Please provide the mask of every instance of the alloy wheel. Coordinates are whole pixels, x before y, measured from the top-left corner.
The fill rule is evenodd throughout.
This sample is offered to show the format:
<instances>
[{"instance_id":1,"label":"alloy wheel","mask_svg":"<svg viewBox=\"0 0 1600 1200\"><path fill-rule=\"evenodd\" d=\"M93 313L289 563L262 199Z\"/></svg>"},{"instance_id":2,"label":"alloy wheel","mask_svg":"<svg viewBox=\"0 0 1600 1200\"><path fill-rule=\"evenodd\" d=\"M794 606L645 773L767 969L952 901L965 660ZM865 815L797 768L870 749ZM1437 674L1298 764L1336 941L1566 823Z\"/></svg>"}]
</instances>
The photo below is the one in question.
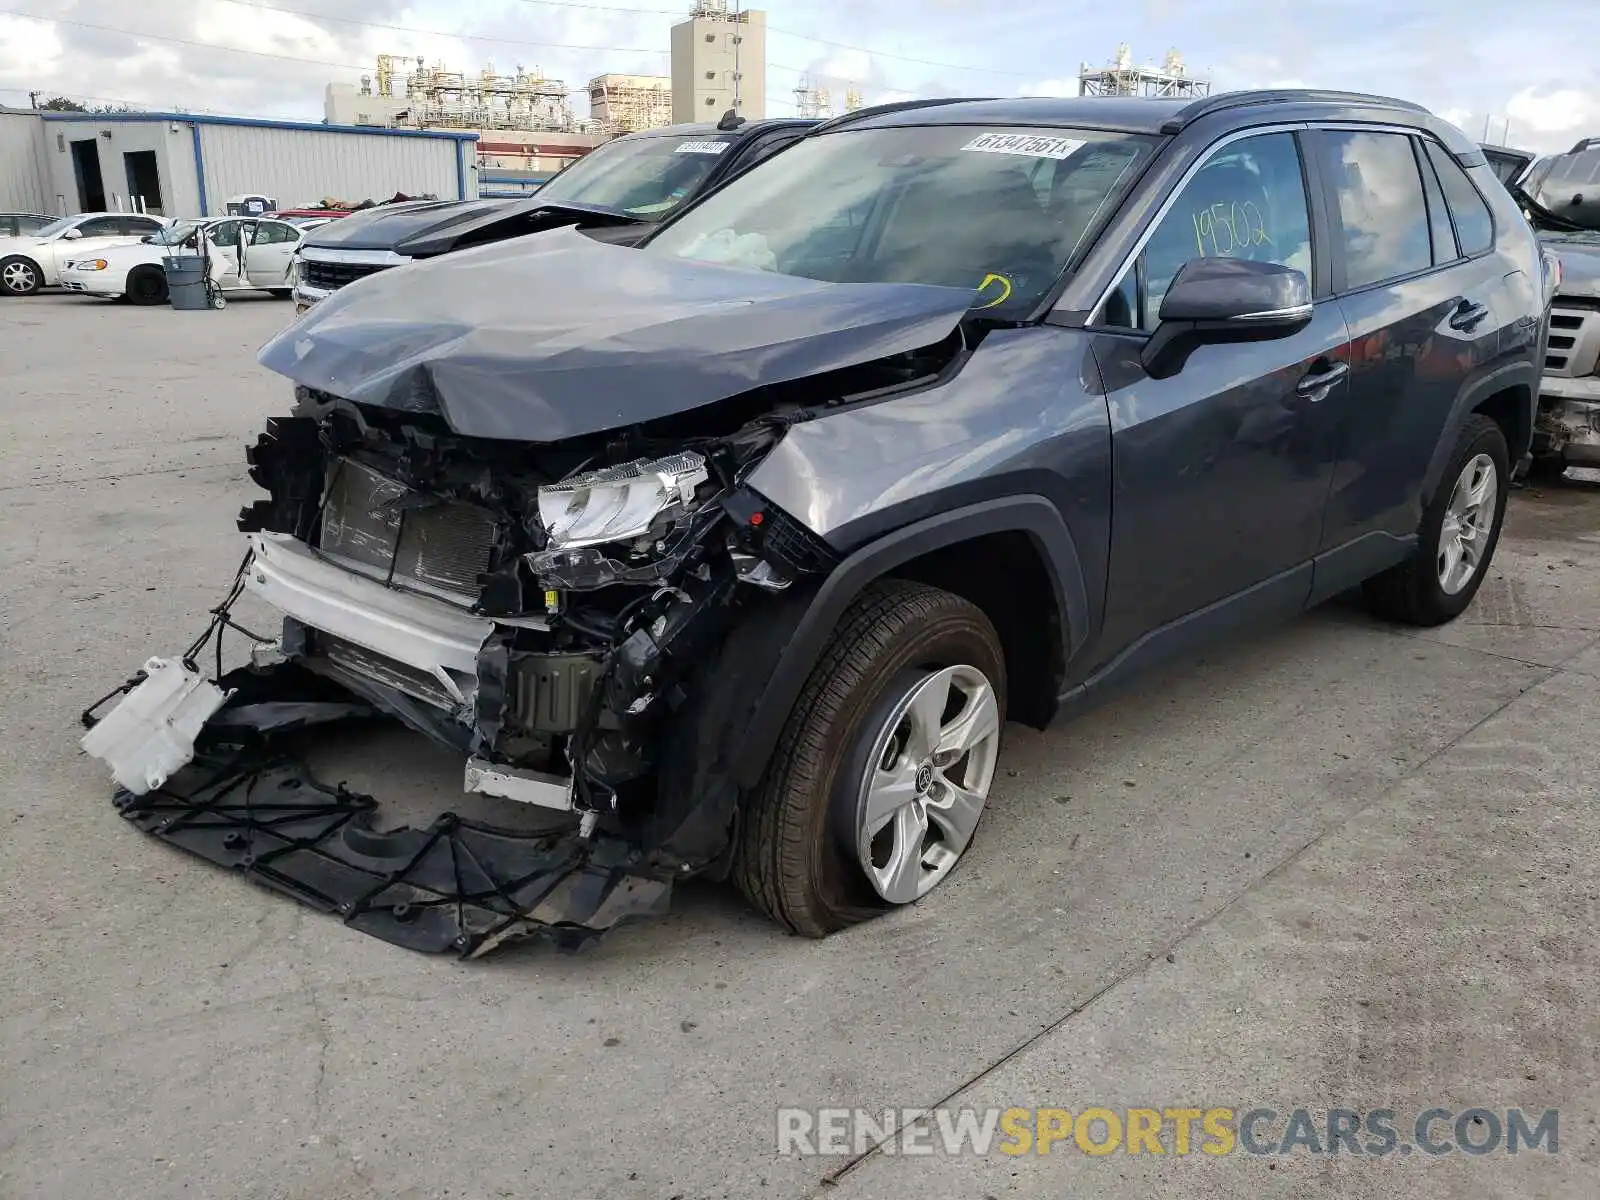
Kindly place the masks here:
<instances>
[{"instance_id":1,"label":"alloy wheel","mask_svg":"<svg viewBox=\"0 0 1600 1200\"><path fill-rule=\"evenodd\" d=\"M1478 453L1465 464L1456 481L1443 517L1437 554L1438 577L1442 590L1449 595L1458 594L1472 580L1482 561L1496 518L1498 494L1498 481L1495 463L1488 454Z\"/></svg>"},{"instance_id":2,"label":"alloy wheel","mask_svg":"<svg viewBox=\"0 0 1600 1200\"><path fill-rule=\"evenodd\" d=\"M32 292L37 285L37 272L28 262L16 261L4 265L0 270L0 280L8 290L18 293Z\"/></svg>"},{"instance_id":3,"label":"alloy wheel","mask_svg":"<svg viewBox=\"0 0 1600 1200\"><path fill-rule=\"evenodd\" d=\"M856 834L859 864L880 896L892 904L907 904L926 894L947 875L969 843L985 807L998 756L1001 729L998 703L991 682L977 668L962 665L939 669L913 682L895 704L875 735L857 806Z\"/></svg>"}]
</instances>

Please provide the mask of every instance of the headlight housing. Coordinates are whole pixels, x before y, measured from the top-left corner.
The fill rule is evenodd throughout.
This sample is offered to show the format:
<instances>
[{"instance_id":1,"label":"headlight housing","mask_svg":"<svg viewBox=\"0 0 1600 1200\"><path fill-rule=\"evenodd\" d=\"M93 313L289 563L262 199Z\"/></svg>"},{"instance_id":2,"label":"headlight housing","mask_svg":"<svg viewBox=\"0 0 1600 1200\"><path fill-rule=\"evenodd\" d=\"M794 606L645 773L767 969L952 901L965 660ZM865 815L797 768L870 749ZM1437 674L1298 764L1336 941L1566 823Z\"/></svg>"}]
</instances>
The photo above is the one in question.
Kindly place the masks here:
<instances>
[{"instance_id":1,"label":"headlight housing","mask_svg":"<svg viewBox=\"0 0 1600 1200\"><path fill-rule=\"evenodd\" d=\"M651 461L640 460L587 472L538 489L538 511L551 549L575 549L640 538L686 514L693 502L696 488L710 476L704 456L690 450Z\"/></svg>"},{"instance_id":2,"label":"headlight housing","mask_svg":"<svg viewBox=\"0 0 1600 1200\"><path fill-rule=\"evenodd\" d=\"M70 261L65 264L66 268L87 271L100 271L107 268L107 260L101 259L94 259L90 260L78 260Z\"/></svg>"}]
</instances>

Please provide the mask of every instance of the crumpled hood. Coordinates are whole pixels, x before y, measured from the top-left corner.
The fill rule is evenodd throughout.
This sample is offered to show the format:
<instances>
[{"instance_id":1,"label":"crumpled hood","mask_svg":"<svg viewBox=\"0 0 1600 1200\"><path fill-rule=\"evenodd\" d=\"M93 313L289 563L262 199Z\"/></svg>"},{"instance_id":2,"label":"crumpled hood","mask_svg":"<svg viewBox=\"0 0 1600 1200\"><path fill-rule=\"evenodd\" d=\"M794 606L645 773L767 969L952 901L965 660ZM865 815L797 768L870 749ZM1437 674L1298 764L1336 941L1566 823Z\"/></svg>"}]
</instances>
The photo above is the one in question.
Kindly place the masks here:
<instances>
[{"instance_id":1,"label":"crumpled hood","mask_svg":"<svg viewBox=\"0 0 1600 1200\"><path fill-rule=\"evenodd\" d=\"M262 348L260 363L302 385L356 402L408 411L438 411L456 432L468 436L549 442L685 412L756 388L858 364L938 343L954 329L973 302L970 290L914 284L834 284L659 255L649 251L601 244L568 227L429 259L367 277L336 292Z\"/></svg>"},{"instance_id":2,"label":"crumpled hood","mask_svg":"<svg viewBox=\"0 0 1600 1200\"><path fill-rule=\"evenodd\" d=\"M1570 235L1543 233L1541 237L1542 244L1559 258L1562 266L1562 282L1560 296L1600 297L1600 234L1578 234Z\"/></svg>"},{"instance_id":3,"label":"crumpled hood","mask_svg":"<svg viewBox=\"0 0 1600 1200\"><path fill-rule=\"evenodd\" d=\"M302 246L347 249L392 249L404 239L445 230L474 220L486 214L509 207L514 202L509 200L483 199L409 203L375 207L333 220L308 232L302 240Z\"/></svg>"}]
</instances>

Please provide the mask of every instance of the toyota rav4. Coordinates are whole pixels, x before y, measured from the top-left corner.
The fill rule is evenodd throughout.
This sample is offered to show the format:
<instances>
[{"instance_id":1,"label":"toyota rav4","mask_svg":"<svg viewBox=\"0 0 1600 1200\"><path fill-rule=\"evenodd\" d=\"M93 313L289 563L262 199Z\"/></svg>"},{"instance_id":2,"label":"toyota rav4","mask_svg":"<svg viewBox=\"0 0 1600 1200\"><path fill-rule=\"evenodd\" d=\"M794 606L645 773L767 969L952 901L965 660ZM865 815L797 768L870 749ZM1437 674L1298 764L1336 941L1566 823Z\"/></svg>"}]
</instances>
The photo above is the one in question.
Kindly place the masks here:
<instances>
[{"instance_id":1,"label":"toyota rav4","mask_svg":"<svg viewBox=\"0 0 1600 1200\"><path fill-rule=\"evenodd\" d=\"M1161 658L1360 587L1383 617L1430 626L1460 615L1485 579L1500 531L1511 469L1528 453L1548 300L1537 240L1471 140L1415 105L1362 94L1269 91L1182 101L1101 99L920 102L839 117L662 223L638 248L603 244L566 228L454 253L341 290L264 348L260 361L296 384L297 403L250 451L252 476L266 493L240 515L249 547L235 587L187 653L153 660L84 742L114 768L121 811L139 827L404 945L472 954L520 933L578 943L626 918L660 910L675 879L730 876L754 905L794 932L818 937L934 890L970 846L998 773L1006 721L1042 727ZM368 798L317 783L287 750L291 729L376 714L399 720L461 756L465 791L525 803L550 819L533 832L446 815L424 828L382 828ZM283 612L282 634L213 682L197 666L244 590Z\"/></svg>"}]
</instances>

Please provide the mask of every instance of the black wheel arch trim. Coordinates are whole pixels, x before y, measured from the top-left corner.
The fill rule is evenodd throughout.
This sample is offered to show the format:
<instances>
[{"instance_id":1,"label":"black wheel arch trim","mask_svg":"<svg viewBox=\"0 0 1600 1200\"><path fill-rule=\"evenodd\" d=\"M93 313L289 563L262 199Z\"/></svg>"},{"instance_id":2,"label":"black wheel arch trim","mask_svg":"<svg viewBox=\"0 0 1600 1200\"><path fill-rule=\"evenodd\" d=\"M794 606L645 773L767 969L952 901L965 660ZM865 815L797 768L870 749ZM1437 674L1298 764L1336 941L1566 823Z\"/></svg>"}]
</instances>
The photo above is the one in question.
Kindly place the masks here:
<instances>
[{"instance_id":1,"label":"black wheel arch trim","mask_svg":"<svg viewBox=\"0 0 1600 1200\"><path fill-rule=\"evenodd\" d=\"M1075 543L1057 507L1042 495L1020 495L975 503L910 523L856 549L828 575L816 592L780 654L777 665L760 696L734 766L735 779L743 789L756 787L793 707L843 612L867 585L913 559L944 547L998 533L1024 533L1032 540L1051 579L1065 650L1062 671L1088 637L1088 594Z\"/></svg>"},{"instance_id":2,"label":"black wheel arch trim","mask_svg":"<svg viewBox=\"0 0 1600 1200\"><path fill-rule=\"evenodd\" d=\"M1521 386L1527 389L1529 395L1524 444L1507 446L1513 472L1530 447L1541 376L1539 368L1532 361L1516 361L1493 369L1463 387L1454 402L1429 463L1421 492L1420 502L1424 507L1438 486L1460 432L1468 417L1482 401L1509 388Z\"/></svg>"}]
</instances>

